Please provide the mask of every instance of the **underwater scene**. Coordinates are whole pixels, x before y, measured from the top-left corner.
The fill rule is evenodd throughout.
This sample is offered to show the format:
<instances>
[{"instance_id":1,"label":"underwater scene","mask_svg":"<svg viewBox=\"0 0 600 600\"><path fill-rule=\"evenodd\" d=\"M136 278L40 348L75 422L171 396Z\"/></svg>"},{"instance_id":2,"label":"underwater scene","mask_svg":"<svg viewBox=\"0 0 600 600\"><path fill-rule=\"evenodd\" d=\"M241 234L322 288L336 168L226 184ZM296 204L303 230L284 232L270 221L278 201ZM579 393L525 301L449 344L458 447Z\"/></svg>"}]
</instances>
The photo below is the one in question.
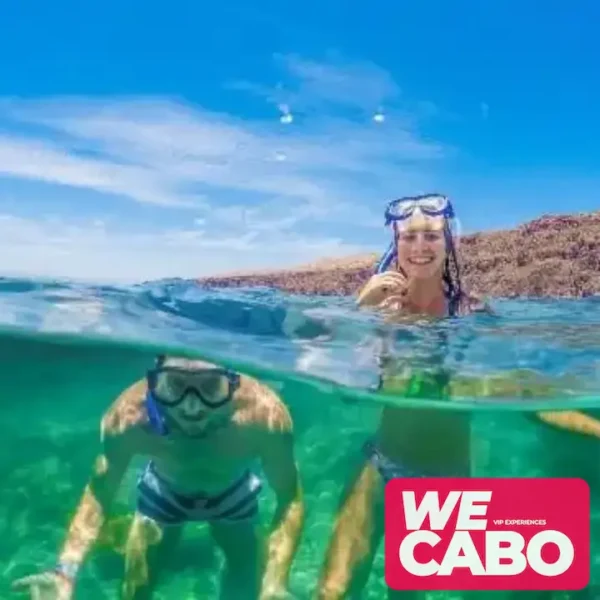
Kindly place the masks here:
<instances>
[{"instance_id":1,"label":"underwater scene","mask_svg":"<svg viewBox=\"0 0 600 600\"><path fill-rule=\"evenodd\" d=\"M448 463L445 424L460 422L467 439L470 476L581 477L590 485L592 508L592 576L588 588L579 592L422 592L421 598L600 598L600 426L600 404L598 400L600 352L600 300L593 298L573 300L497 300L492 303L495 315L475 314L456 321L397 323L392 359L419 365L379 386L375 343L382 324L374 315L356 310L353 299L295 296L267 289L210 290L184 281L162 282L129 287L99 286L4 278L0 284L0 382L3 395L1 410L0 497L0 598L25 597L10 589L16 579L53 569L85 488L102 453L100 421L121 393L152 370L159 354L208 361L268 388L286 407L293 424L294 453L303 491L304 513L301 538L290 569L285 594L271 597L317 599L326 563L331 565L332 538L347 489L365 462L364 448L385 421L389 425L395 416L435 435L411 438L412 450L434 468ZM129 597L163 599L224 598L224 556L205 522L188 522L176 542L145 568L126 568L126 550L136 507L136 488L148 460L140 454L128 465L110 509L78 575L74 598L97 600ZM383 542L375 543L373 560L352 597L373 600L388 597L384 576ZM267 533L277 507L276 495L257 466L264 487L258 497L258 522ZM230 598L245 598L248 591L232 572ZM240 536L233 550L243 562L252 554Z\"/></svg>"}]
</instances>

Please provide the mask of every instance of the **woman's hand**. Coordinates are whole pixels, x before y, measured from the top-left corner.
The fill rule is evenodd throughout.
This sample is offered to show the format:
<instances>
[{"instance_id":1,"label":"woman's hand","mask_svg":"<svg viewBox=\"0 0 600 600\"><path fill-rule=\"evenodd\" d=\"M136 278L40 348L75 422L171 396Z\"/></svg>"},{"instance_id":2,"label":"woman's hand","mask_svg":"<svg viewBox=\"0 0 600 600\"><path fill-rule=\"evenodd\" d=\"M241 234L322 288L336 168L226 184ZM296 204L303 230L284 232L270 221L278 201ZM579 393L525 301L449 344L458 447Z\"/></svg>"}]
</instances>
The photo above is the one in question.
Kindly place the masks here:
<instances>
[{"instance_id":1,"label":"woman's hand","mask_svg":"<svg viewBox=\"0 0 600 600\"><path fill-rule=\"evenodd\" d=\"M394 271L373 275L360 292L357 301L358 306L363 307L372 307L382 309L393 310L401 308L404 297L407 291L408 282L404 274Z\"/></svg>"}]
</instances>

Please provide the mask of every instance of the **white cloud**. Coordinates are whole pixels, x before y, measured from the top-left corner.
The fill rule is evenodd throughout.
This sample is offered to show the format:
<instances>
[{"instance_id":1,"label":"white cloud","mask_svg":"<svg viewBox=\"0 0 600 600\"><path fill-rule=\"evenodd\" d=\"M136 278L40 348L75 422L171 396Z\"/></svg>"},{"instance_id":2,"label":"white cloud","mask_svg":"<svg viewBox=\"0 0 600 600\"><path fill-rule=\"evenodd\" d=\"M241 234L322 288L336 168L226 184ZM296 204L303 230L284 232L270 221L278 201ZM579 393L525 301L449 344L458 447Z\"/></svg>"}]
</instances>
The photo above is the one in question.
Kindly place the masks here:
<instances>
[{"instance_id":1,"label":"white cloud","mask_svg":"<svg viewBox=\"0 0 600 600\"><path fill-rule=\"evenodd\" d=\"M125 167L107 160L102 161L84 158L75 154L70 154L58 145L17 136L0 136L0 174L20 178L95 190L106 193L127 196L143 202L166 206L185 206L194 204L183 195L176 195L164 185L157 173L147 167L140 165L129 165Z\"/></svg>"},{"instance_id":2,"label":"white cloud","mask_svg":"<svg viewBox=\"0 0 600 600\"><path fill-rule=\"evenodd\" d=\"M381 105L397 99L400 95L400 89L389 73L373 63L364 61L349 64L338 56L333 56L325 63L302 59L296 55L286 55L278 57L292 77L300 81L299 94L306 104L319 103L323 101L372 110Z\"/></svg>"},{"instance_id":3,"label":"white cloud","mask_svg":"<svg viewBox=\"0 0 600 600\"><path fill-rule=\"evenodd\" d=\"M234 82L231 87L251 92L265 98L280 109L284 113L303 112L321 110L332 104L337 108L345 107L350 109L373 112L386 103L399 101L400 89L388 73L376 65L367 61L349 63L338 56L332 54L325 63L304 59L296 55L276 55L276 59L283 71L285 80L272 87L252 82Z\"/></svg>"},{"instance_id":4,"label":"white cloud","mask_svg":"<svg viewBox=\"0 0 600 600\"><path fill-rule=\"evenodd\" d=\"M275 116L270 120L243 120L237 115L217 113L163 98L59 98L28 101L9 99L0 102L0 176L86 189L141 204L189 210L189 228L129 232L97 223L60 220L51 225L47 218L53 207L47 207L36 222L5 214L0 223L0 230L8 232L0 262L3 271L14 265L29 273L101 276L115 268L124 276L193 275L221 270L273 266L361 249L348 238L345 225L380 226L382 206L389 197L427 186L432 161L444 156L445 148L421 137L413 122L399 108L400 90L389 74L370 63L346 64L337 57L323 64L293 56L276 58L285 71L290 85L270 88L247 84L236 86L256 93L275 104L288 103L292 112L305 109L305 116L283 126ZM385 105L386 123L374 123L369 112ZM335 232L331 235L307 234L313 224ZM55 261L50 269L43 260L51 255ZM43 206L43 199L35 198L35 206ZM96 219L104 218L99 209Z\"/></svg>"},{"instance_id":5,"label":"white cloud","mask_svg":"<svg viewBox=\"0 0 600 600\"><path fill-rule=\"evenodd\" d=\"M125 231L111 228L112 223L82 222L75 224L56 219L27 219L0 214L0 270L4 275L25 276L67 277L86 281L131 282L169 277L194 277L227 271L279 267L314 260L324 256L342 256L368 250L364 247L343 242L340 238L321 236L306 237L274 228L258 232L251 230L239 236L235 231L220 235L198 227L166 229L158 233Z\"/></svg>"}]
</instances>

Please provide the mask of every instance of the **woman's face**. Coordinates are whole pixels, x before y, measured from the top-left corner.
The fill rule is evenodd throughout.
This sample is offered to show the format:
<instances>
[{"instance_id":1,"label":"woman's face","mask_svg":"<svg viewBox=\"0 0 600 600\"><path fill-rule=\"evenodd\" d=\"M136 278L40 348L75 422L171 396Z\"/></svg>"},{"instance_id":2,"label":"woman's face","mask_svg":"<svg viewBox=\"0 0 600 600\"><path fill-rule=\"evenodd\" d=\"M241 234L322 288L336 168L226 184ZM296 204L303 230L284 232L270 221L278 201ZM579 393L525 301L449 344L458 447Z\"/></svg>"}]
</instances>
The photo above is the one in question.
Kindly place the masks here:
<instances>
[{"instance_id":1,"label":"woman's face","mask_svg":"<svg viewBox=\"0 0 600 600\"><path fill-rule=\"evenodd\" d=\"M398 263L408 277L418 279L426 279L441 275L446 254L446 243L444 233L444 217L430 217L416 210L412 217L404 221L396 222Z\"/></svg>"}]
</instances>

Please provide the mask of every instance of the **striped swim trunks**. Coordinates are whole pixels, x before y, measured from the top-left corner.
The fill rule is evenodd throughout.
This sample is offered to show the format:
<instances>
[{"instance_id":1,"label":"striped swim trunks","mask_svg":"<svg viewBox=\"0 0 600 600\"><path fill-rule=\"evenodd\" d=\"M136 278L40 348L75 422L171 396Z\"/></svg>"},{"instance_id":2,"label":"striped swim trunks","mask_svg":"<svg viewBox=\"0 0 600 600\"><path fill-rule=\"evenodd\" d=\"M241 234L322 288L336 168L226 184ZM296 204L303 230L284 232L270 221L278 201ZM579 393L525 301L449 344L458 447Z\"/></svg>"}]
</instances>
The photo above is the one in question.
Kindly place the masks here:
<instances>
[{"instance_id":1,"label":"striped swim trunks","mask_svg":"<svg viewBox=\"0 0 600 600\"><path fill-rule=\"evenodd\" d=\"M137 488L137 511L144 516L149 518L162 525L177 525L191 521L213 521L237 523L255 518L258 514L258 500L262 487L261 479L249 470L220 493L211 495L199 493L193 496L189 496L174 492L166 481L157 474L152 462L149 462L139 478Z\"/></svg>"}]
</instances>

